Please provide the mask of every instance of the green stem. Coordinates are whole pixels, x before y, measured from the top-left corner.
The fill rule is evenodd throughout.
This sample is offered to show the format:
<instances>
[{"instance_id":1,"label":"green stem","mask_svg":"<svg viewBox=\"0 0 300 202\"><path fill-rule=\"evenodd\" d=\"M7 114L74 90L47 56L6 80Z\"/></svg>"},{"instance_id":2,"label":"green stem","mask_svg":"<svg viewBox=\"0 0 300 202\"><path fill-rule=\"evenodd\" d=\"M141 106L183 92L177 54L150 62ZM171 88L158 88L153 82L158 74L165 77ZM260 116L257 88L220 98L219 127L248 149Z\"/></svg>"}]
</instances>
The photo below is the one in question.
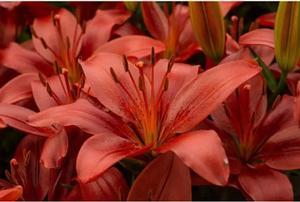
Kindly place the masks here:
<instances>
[{"instance_id":1,"label":"green stem","mask_svg":"<svg viewBox=\"0 0 300 202\"><path fill-rule=\"evenodd\" d=\"M272 106L273 102L274 102L278 95L282 93L285 87L287 75L288 73L288 71L282 71L279 82L275 91L271 96L269 102L269 106Z\"/></svg>"},{"instance_id":2,"label":"green stem","mask_svg":"<svg viewBox=\"0 0 300 202\"><path fill-rule=\"evenodd\" d=\"M264 62L256 53L253 49L249 47L250 50L254 58L258 63L260 67L262 67L263 70L262 71L263 76L265 79L267 83L268 88L269 88L272 93L275 93L278 87L277 84L277 82L274 76L268 67Z\"/></svg>"}]
</instances>

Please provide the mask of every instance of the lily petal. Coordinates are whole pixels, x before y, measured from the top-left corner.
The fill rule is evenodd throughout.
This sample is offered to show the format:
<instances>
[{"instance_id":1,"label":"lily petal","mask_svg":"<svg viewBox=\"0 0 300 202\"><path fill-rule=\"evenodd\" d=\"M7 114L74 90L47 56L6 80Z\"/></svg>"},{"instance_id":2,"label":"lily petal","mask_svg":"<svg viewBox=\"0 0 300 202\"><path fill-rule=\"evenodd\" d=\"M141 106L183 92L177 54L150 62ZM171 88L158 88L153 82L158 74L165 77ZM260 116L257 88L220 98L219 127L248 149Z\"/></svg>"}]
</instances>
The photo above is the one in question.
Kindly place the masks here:
<instances>
[{"instance_id":1,"label":"lily petal","mask_svg":"<svg viewBox=\"0 0 300 202\"><path fill-rule=\"evenodd\" d=\"M261 152L262 153L262 157L265 161L266 165L267 165L275 169L284 170L292 170L300 168L300 138L299 133L300 135L300 130L297 126L293 126L285 129L278 132L270 138L264 146Z\"/></svg>"},{"instance_id":2,"label":"lily petal","mask_svg":"<svg viewBox=\"0 0 300 202\"><path fill-rule=\"evenodd\" d=\"M38 79L38 75L34 73L26 73L18 76L6 83L0 90L0 102L3 103L12 104L31 97L32 96L31 83L34 80Z\"/></svg>"},{"instance_id":3,"label":"lily petal","mask_svg":"<svg viewBox=\"0 0 300 202\"><path fill-rule=\"evenodd\" d=\"M29 116L30 116L36 113L26 108L15 105L10 104L0 103L0 119L1 119L3 123L22 131L32 134L34 134L42 136L49 136L51 133L52 135L51 131L44 128L37 128L29 125L27 121Z\"/></svg>"},{"instance_id":4,"label":"lily petal","mask_svg":"<svg viewBox=\"0 0 300 202\"><path fill-rule=\"evenodd\" d=\"M23 193L23 189L22 186L18 186L20 185L16 186L15 187L2 190L0 190L0 200L3 201L16 201L21 198Z\"/></svg>"},{"instance_id":5,"label":"lily petal","mask_svg":"<svg viewBox=\"0 0 300 202\"><path fill-rule=\"evenodd\" d=\"M87 101L88 100L80 99L72 104L53 107L36 114L33 114L29 117L30 125L41 127L45 126L48 127L55 123L64 126L77 126L87 133L96 134L105 132L109 132L113 131L121 135L129 131L125 130L123 125L121 121L119 121L108 114L97 108Z\"/></svg>"},{"instance_id":6,"label":"lily petal","mask_svg":"<svg viewBox=\"0 0 300 202\"><path fill-rule=\"evenodd\" d=\"M155 2L142 2L141 4L141 8L144 22L147 28L147 29L153 37L159 40L164 41L165 41L168 35L168 21L164 13L157 3Z\"/></svg>"},{"instance_id":7,"label":"lily petal","mask_svg":"<svg viewBox=\"0 0 300 202\"><path fill-rule=\"evenodd\" d=\"M187 85L178 92L170 106L166 121L166 125L169 125L171 131L184 132L189 130L196 126L201 121L205 118L220 104L230 95L233 90L247 80L259 73L260 71L259 67L252 61L246 61L238 60L240 61L229 62L215 67L202 73L188 85Z\"/></svg>"},{"instance_id":8,"label":"lily petal","mask_svg":"<svg viewBox=\"0 0 300 202\"><path fill-rule=\"evenodd\" d=\"M99 53L91 57L86 61L81 63L85 74L87 79L87 83L89 83L93 91L100 102L110 110L128 120L134 121L136 119L132 115L132 109L136 109L141 110L144 103L139 100L139 96L133 83L128 73L124 70L122 57L119 55L108 53ZM138 69L133 65L129 62L129 69L132 75L134 82L138 85L139 80L139 76ZM111 67L120 81L131 95L133 99L128 99L128 95L124 90L112 77L110 70Z\"/></svg>"},{"instance_id":9,"label":"lily petal","mask_svg":"<svg viewBox=\"0 0 300 202\"><path fill-rule=\"evenodd\" d=\"M112 167L105 172L94 181L89 182L84 184L80 182L80 188L82 196L82 200L115 200L113 201L120 200L125 200L128 193L128 189L129 189L126 181L121 172L116 168Z\"/></svg>"},{"instance_id":10,"label":"lily petal","mask_svg":"<svg viewBox=\"0 0 300 202\"><path fill-rule=\"evenodd\" d=\"M10 43L8 47L6 49L0 50L0 64L1 64L16 71L20 73L31 73L35 72L38 73L42 73L47 76L53 74L53 68L40 56L35 52L33 51L28 50L19 45L15 43Z\"/></svg>"},{"instance_id":11,"label":"lily petal","mask_svg":"<svg viewBox=\"0 0 300 202\"><path fill-rule=\"evenodd\" d=\"M258 142L262 140L263 139L267 139L281 130L285 128L287 128L291 126L296 125L296 121L293 118L293 97L284 95L282 99L268 115L265 119L264 121L259 127L258 132L254 133L257 137L256 138Z\"/></svg>"},{"instance_id":12,"label":"lily petal","mask_svg":"<svg viewBox=\"0 0 300 202\"><path fill-rule=\"evenodd\" d=\"M238 176L238 180L240 184L243 189L252 199L257 201L284 200L289 201L293 200L293 192L291 184L287 176L271 169L249 169L251 168L245 170Z\"/></svg>"},{"instance_id":13,"label":"lily petal","mask_svg":"<svg viewBox=\"0 0 300 202\"><path fill-rule=\"evenodd\" d=\"M83 37L82 52L83 59L85 59L92 55L93 52L100 46L107 42L111 36L112 28L116 25L118 25L124 23L126 19L128 19L130 15L130 13L119 9L113 10L100 10L98 9L94 18L87 22L86 29L85 33Z\"/></svg>"},{"instance_id":14,"label":"lily petal","mask_svg":"<svg viewBox=\"0 0 300 202\"><path fill-rule=\"evenodd\" d=\"M35 33L32 40L35 48L40 55L51 63L60 59L56 56L62 56L61 52L63 51L62 46L66 47L65 40L69 40L70 50L74 50L76 55L79 53L81 46L80 34L82 31L75 17L72 13L65 9L60 9L55 15L54 17L50 16L36 18L33 23L33 29ZM62 40L57 31L53 19L57 17L60 24L61 30ZM42 38L48 47L46 48L43 44L39 38ZM53 52L49 50L53 50Z\"/></svg>"},{"instance_id":15,"label":"lily petal","mask_svg":"<svg viewBox=\"0 0 300 202\"><path fill-rule=\"evenodd\" d=\"M145 36L136 35L132 35L130 36L126 36L119 38L113 40L108 42L97 48L98 49L94 52L103 52L114 53L122 55L131 56L139 58L142 58L146 56L150 55L152 47L155 49L155 53L159 53L163 51L165 48L164 44L161 42Z\"/></svg>"},{"instance_id":16,"label":"lily petal","mask_svg":"<svg viewBox=\"0 0 300 202\"><path fill-rule=\"evenodd\" d=\"M136 155L146 152L147 148L139 146L128 140L111 133L103 133L93 136L84 142L80 150L77 159L76 166L78 177L81 183L86 183L96 178L100 175L106 170L120 160L127 157Z\"/></svg>"},{"instance_id":17,"label":"lily petal","mask_svg":"<svg viewBox=\"0 0 300 202\"><path fill-rule=\"evenodd\" d=\"M239 44L244 45L264 45L273 48L275 48L274 35L274 31L270 29L258 29L248 32L240 37L239 40Z\"/></svg>"},{"instance_id":18,"label":"lily petal","mask_svg":"<svg viewBox=\"0 0 300 202\"><path fill-rule=\"evenodd\" d=\"M129 201L140 200L152 200L156 201L169 200L192 200L191 180L189 168L172 152L167 152L167 153L159 155L156 159L152 160L142 171L134 182L131 188L127 200Z\"/></svg>"},{"instance_id":19,"label":"lily petal","mask_svg":"<svg viewBox=\"0 0 300 202\"><path fill-rule=\"evenodd\" d=\"M47 168L58 168L61 164L62 159L65 157L68 150L68 137L65 130L63 128L59 133L47 138L44 144L43 149L41 155L41 163Z\"/></svg>"},{"instance_id":20,"label":"lily petal","mask_svg":"<svg viewBox=\"0 0 300 202\"><path fill-rule=\"evenodd\" d=\"M59 76L62 77L62 75L55 75L48 78L45 78L45 83L46 81L54 94L60 99L58 100L62 103L58 103L50 96L46 86L39 80L33 81L31 84L32 92L35 102L37 105L40 111L42 111L51 107L56 106L59 104L61 105L66 104L68 104L68 96L64 91L64 89L67 89L63 78L59 79Z\"/></svg>"},{"instance_id":21,"label":"lily petal","mask_svg":"<svg viewBox=\"0 0 300 202\"><path fill-rule=\"evenodd\" d=\"M172 151L188 166L199 175L208 181L214 184L219 185L226 185L229 175L229 166L227 157L221 141L217 134L212 130L199 130L190 132L174 137L174 139L164 144L158 148L158 152L165 153L163 152ZM204 145L211 145L208 147Z\"/></svg>"}]
</instances>

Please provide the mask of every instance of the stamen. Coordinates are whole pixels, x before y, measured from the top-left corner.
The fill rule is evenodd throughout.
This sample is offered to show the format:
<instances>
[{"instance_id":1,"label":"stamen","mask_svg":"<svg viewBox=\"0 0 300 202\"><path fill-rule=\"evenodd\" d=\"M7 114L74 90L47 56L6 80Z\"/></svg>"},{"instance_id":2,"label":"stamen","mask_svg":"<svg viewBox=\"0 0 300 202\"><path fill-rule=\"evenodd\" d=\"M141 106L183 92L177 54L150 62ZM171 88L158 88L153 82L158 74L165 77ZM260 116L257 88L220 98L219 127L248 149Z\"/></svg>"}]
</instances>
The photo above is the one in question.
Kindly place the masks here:
<instances>
[{"instance_id":1,"label":"stamen","mask_svg":"<svg viewBox=\"0 0 300 202\"><path fill-rule=\"evenodd\" d=\"M155 58L155 51L153 46L151 49L151 63L153 67L155 64L156 59Z\"/></svg>"},{"instance_id":2,"label":"stamen","mask_svg":"<svg viewBox=\"0 0 300 202\"><path fill-rule=\"evenodd\" d=\"M39 38L42 44L45 49L48 49L48 47L44 39L44 38L41 37Z\"/></svg>"},{"instance_id":3,"label":"stamen","mask_svg":"<svg viewBox=\"0 0 300 202\"><path fill-rule=\"evenodd\" d=\"M58 105L62 105L62 103L60 99L58 97L52 90L48 82L46 85L46 88L49 95L53 98Z\"/></svg>"},{"instance_id":4,"label":"stamen","mask_svg":"<svg viewBox=\"0 0 300 202\"><path fill-rule=\"evenodd\" d=\"M113 79L116 83L119 83L119 81L112 67L110 67L110 72Z\"/></svg>"},{"instance_id":5,"label":"stamen","mask_svg":"<svg viewBox=\"0 0 300 202\"><path fill-rule=\"evenodd\" d=\"M46 86L46 81L44 77L43 77L41 73L37 74L39 75L39 78L41 82L43 85L44 86Z\"/></svg>"},{"instance_id":6,"label":"stamen","mask_svg":"<svg viewBox=\"0 0 300 202\"><path fill-rule=\"evenodd\" d=\"M171 72L172 68L174 64L175 58L173 55L170 59L169 64L168 62L168 66L167 73Z\"/></svg>"},{"instance_id":7,"label":"stamen","mask_svg":"<svg viewBox=\"0 0 300 202\"><path fill-rule=\"evenodd\" d=\"M169 79L167 77L165 80L164 87L164 91L168 91L167 90L169 86Z\"/></svg>"},{"instance_id":8,"label":"stamen","mask_svg":"<svg viewBox=\"0 0 300 202\"><path fill-rule=\"evenodd\" d=\"M140 75L139 80L139 89L142 91L144 91L144 87L145 89L144 84L142 77Z\"/></svg>"},{"instance_id":9,"label":"stamen","mask_svg":"<svg viewBox=\"0 0 300 202\"><path fill-rule=\"evenodd\" d=\"M57 62L58 61L54 61L55 73L57 74L61 74L62 72L62 71Z\"/></svg>"},{"instance_id":10,"label":"stamen","mask_svg":"<svg viewBox=\"0 0 300 202\"><path fill-rule=\"evenodd\" d=\"M66 37L67 47L68 51L71 47L70 39L67 35Z\"/></svg>"},{"instance_id":11,"label":"stamen","mask_svg":"<svg viewBox=\"0 0 300 202\"><path fill-rule=\"evenodd\" d=\"M238 40L238 18L237 16L233 16L232 15L231 20L232 23L230 32L233 39Z\"/></svg>"},{"instance_id":12,"label":"stamen","mask_svg":"<svg viewBox=\"0 0 300 202\"><path fill-rule=\"evenodd\" d=\"M32 35L37 38L38 38L38 37L33 27L34 26L30 26L30 30Z\"/></svg>"},{"instance_id":13,"label":"stamen","mask_svg":"<svg viewBox=\"0 0 300 202\"><path fill-rule=\"evenodd\" d=\"M125 72L128 72L129 68L127 57L124 55L123 56L123 65Z\"/></svg>"}]
</instances>

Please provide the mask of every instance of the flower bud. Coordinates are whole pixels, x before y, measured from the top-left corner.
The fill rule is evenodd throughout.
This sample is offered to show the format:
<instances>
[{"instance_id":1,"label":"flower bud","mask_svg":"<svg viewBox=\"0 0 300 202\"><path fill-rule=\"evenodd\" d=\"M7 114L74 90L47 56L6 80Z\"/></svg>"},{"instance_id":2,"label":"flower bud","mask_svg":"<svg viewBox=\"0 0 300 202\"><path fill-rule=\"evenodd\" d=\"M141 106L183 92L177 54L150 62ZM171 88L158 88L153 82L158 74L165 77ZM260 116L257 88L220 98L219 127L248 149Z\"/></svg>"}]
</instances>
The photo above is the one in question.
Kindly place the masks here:
<instances>
[{"instance_id":1,"label":"flower bud","mask_svg":"<svg viewBox=\"0 0 300 202\"><path fill-rule=\"evenodd\" d=\"M207 56L217 62L223 57L225 45L225 28L220 6L218 2L189 2L190 16L191 21L193 30L195 34L197 40L204 52Z\"/></svg>"},{"instance_id":2,"label":"flower bud","mask_svg":"<svg viewBox=\"0 0 300 202\"><path fill-rule=\"evenodd\" d=\"M291 71L295 67L298 60L300 56L300 2L280 2L279 5L276 16L275 29L275 51L276 59L282 71Z\"/></svg>"},{"instance_id":3,"label":"flower bud","mask_svg":"<svg viewBox=\"0 0 300 202\"><path fill-rule=\"evenodd\" d=\"M133 11L134 13L138 5L138 2L134 1L124 1L124 3L126 7L126 9L133 13Z\"/></svg>"}]
</instances>

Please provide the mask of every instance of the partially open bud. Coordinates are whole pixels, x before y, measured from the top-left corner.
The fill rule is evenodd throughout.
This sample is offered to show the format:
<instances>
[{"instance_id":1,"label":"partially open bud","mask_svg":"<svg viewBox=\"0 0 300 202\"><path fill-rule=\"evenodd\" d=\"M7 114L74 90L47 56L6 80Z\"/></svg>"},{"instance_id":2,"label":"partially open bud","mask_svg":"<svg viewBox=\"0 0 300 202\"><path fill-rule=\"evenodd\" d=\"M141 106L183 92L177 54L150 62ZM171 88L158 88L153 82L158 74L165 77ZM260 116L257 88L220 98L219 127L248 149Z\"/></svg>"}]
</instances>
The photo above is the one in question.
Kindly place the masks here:
<instances>
[{"instance_id":1,"label":"partially open bud","mask_svg":"<svg viewBox=\"0 0 300 202\"><path fill-rule=\"evenodd\" d=\"M218 2L189 2L190 17L194 33L199 44L202 48L205 54L210 58L217 62L221 60L223 56L224 52L225 44L225 28L223 18L221 11L220 6Z\"/></svg>"},{"instance_id":2,"label":"partially open bud","mask_svg":"<svg viewBox=\"0 0 300 202\"><path fill-rule=\"evenodd\" d=\"M126 7L126 9L130 11L131 12L135 12L136 9L138 5L138 2L134 1L124 1L124 3Z\"/></svg>"},{"instance_id":3,"label":"partially open bud","mask_svg":"<svg viewBox=\"0 0 300 202\"><path fill-rule=\"evenodd\" d=\"M276 16L275 29L275 51L276 59L282 71L292 71L300 57L300 2L294 2L280 2L279 5Z\"/></svg>"}]
</instances>

